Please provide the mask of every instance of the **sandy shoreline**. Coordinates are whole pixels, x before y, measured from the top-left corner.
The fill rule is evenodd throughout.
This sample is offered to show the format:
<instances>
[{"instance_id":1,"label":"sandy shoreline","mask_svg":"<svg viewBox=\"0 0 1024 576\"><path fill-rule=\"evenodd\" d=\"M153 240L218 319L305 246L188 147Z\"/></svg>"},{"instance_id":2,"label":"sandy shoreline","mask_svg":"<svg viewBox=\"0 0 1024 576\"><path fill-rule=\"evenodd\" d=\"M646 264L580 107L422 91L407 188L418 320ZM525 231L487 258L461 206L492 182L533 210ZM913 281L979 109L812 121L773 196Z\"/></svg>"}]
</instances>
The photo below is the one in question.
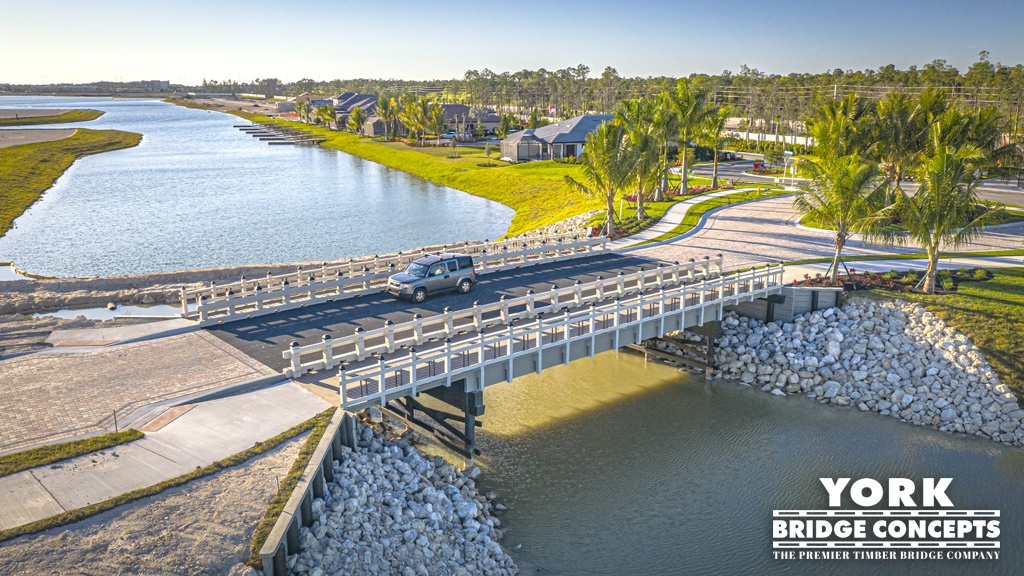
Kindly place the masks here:
<instances>
[{"instance_id":1,"label":"sandy shoreline","mask_svg":"<svg viewBox=\"0 0 1024 576\"><path fill-rule=\"evenodd\" d=\"M71 111L71 109L0 109L0 119L29 118L34 118L46 116L57 116Z\"/></svg>"}]
</instances>

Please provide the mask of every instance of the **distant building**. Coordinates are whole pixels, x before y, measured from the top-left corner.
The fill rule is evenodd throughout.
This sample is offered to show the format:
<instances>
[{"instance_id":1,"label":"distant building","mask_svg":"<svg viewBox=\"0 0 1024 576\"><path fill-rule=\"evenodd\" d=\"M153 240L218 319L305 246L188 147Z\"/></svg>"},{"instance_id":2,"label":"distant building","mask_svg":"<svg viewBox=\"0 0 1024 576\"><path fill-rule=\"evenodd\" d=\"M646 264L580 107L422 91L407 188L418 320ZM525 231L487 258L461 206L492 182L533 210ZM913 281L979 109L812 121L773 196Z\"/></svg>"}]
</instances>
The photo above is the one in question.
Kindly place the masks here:
<instances>
[{"instance_id":1,"label":"distant building","mask_svg":"<svg viewBox=\"0 0 1024 576\"><path fill-rule=\"evenodd\" d=\"M152 80L147 82L147 89L151 91L163 91L168 89L169 85L169 81Z\"/></svg>"},{"instance_id":2,"label":"distant building","mask_svg":"<svg viewBox=\"0 0 1024 576\"><path fill-rule=\"evenodd\" d=\"M500 116L492 109L483 109L483 118L472 117L470 106L462 104L442 104L446 117L446 130L453 131L463 130L480 135L493 131L500 124Z\"/></svg>"},{"instance_id":3,"label":"distant building","mask_svg":"<svg viewBox=\"0 0 1024 576\"><path fill-rule=\"evenodd\" d=\"M587 114L535 129L530 129L514 133L502 140L500 145L502 158L507 158L513 162L520 162L555 159L579 156L582 152L587 135L605 122L611 121L615 116L608 114Z\"/></svg>"}]
</instances>

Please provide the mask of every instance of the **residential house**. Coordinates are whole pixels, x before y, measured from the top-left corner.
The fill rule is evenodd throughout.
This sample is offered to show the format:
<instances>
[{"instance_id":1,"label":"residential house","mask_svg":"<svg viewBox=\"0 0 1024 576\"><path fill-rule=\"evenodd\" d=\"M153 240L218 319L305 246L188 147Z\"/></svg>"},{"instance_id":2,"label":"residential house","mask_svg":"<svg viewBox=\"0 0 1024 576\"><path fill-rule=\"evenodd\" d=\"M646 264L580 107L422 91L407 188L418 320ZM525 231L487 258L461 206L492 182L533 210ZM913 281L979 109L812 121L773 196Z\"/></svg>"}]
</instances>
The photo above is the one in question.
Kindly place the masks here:
<instances>
[{"instance_id":1,"label":"residential house","mask_svg":"<svg viewBox=\"0 0 1024 576\"><path fill-rule=\"evenodd\" d=\"M470 106L462 104L442 104L446 117L446 131L458 131L462 130L479 135L494 131L500 123L500 117L494 110L484 109L485 115L481 118L472 117Z\"/></svg>"},{"instance_id":2,"label":"residential house","mask_svg":"<svg viewBox=\"0 0 1024 576\"><path fill-rule=\"evenodd\" d=\"M605 122L610 122L615 116L608 114L587 114L535 129L529 129L511 134L500 142L501 156L515 162L555 159L579 156L582 152L587 135Z\"/></svg>"}]
</instances>

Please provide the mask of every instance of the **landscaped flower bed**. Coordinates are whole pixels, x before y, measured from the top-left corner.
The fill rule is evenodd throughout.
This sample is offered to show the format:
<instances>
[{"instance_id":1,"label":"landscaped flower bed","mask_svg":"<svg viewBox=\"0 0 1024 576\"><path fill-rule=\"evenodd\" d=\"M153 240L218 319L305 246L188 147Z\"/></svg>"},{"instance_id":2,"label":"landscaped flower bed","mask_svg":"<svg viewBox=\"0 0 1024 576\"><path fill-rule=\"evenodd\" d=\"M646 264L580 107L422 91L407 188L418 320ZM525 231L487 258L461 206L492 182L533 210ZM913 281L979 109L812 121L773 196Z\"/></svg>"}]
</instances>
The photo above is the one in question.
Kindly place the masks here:
<instances>
[{"instance_id":1,"label":"landscaped flower bed","mask_svg":"<svg viewBox=\"0 0 1024 576\"><path fill-rule=\"evenodd\" d=\"M792 286L842 287L846 290L861 289L876 289L897 292L914 292L926 272L913 270L901 272L894 270L885 273L865 272L858 273L854 268L850 268L850 275L840 274L838 282L834 284L820 273L813 276L805 274L803 280L794 280ZM992 278L992 272L978 268L971 269L960 268L953 271L940 269L935 291L936 294L955 293L960 283L985 281Z\"/></svg>"}]
</instances>

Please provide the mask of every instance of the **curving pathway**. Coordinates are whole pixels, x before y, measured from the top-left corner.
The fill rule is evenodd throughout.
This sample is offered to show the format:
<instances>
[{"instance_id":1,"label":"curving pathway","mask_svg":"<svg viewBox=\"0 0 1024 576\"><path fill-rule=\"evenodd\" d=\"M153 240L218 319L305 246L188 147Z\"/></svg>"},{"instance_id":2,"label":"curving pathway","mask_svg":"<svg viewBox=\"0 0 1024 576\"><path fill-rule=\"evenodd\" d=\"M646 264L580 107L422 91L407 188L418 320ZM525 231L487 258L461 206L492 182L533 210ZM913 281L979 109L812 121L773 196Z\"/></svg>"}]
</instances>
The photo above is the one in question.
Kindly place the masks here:
<instances>
[{"instance_id":1,"label":"curving pathway","mask_svg":"<svg viewBox=\"0 0 1024 576\"><path fill-rule=\"evenodd\" d=\"M832 234L828 231L797 227L798 216L793 212L791 197L774 197L721 208L710 212L695 231L679 238L653 245L626 250L630 255L670 261L685 261L719 253L725 256L728 269L772 262L833 256ZM974 251L1016 249L1024 248L1024 222L1000 226L963 249ZM847 260L859 256L886 254L919 253L919 249L912 247L886 247L868 244L856 237L849 241L843 252Z\"/></svg>"},{"instance_id":2,"label":"curving pathway","mask_svg":"<svg viewBox=\"0 0 1024 576\"><path fill-rule=\"evenodd\" d=\"M749 192L755 188L743 188L741 189L730 189L711 193L696 195L689 199L678 202L672 206L654 226L627 237L621 238L608 244L608 249L623 249L655 238L669 232L682 222L690 208L708 199L739 193Z\"/></svg>"}]
</instances>

